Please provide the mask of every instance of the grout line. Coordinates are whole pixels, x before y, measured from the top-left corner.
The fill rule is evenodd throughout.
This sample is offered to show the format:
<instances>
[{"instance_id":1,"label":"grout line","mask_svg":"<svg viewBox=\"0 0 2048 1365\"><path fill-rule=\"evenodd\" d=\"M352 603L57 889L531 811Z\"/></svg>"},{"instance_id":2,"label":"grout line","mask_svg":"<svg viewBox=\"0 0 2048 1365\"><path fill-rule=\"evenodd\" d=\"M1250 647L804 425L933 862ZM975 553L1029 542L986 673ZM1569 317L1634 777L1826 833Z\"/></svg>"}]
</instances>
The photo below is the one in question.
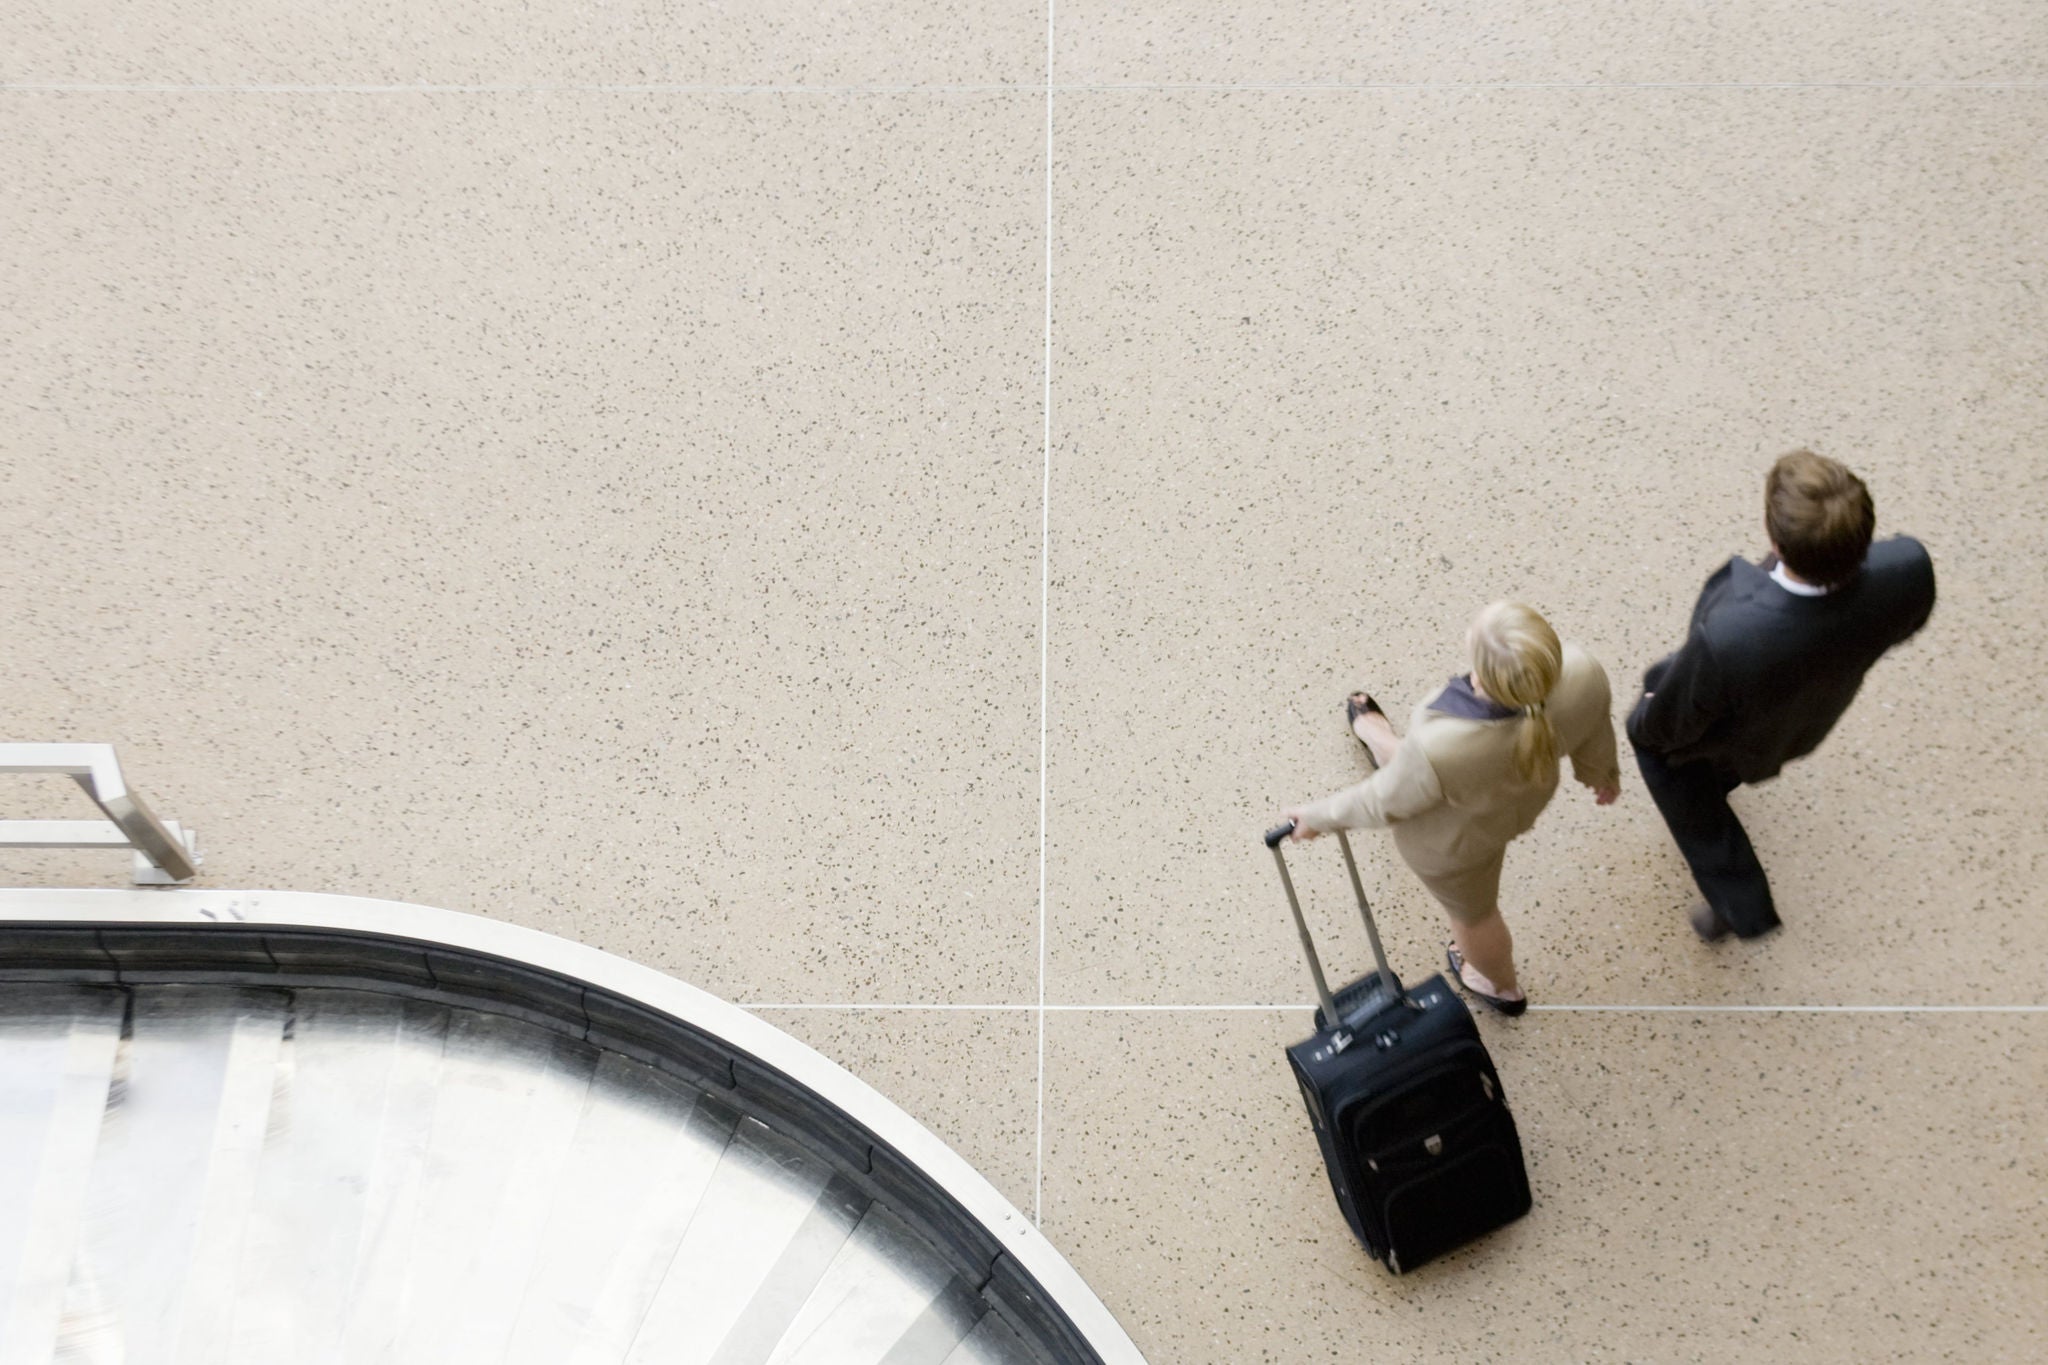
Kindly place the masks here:
<instances>
[{"instance_id":1,"label":"grout line","mask_svg":"<svg viewBox=\"0 0 2048 1365\"><path fill-rule=\"evenodd\" d=\"M1065 1004L993 1003L846 1003L740 1002L740 1007L750 1010L881 1012L972 1012L1089 1013L1311 1012L1318 1007L1314 1002L1284 1003L1203 1003ZM1586 1013L1822 1013L1882 1014L1935 1013L2048 1014L2048 1004L1620 1004L1531 1004L1529 1012ZM1042 1082L1042 1027L1041 1023L1041 1086Z\"/></svg>"},{"instance_id":2,"label":"grout line","mask_svg":"<svg viewBox=\"0 0 2048 1365\"><path fill-rule=\"evenodd\" d=\"M1502 81L1484 82L1425 81L1185 83L1167 82L1060 86L1062 91L1098 93L1143 92L1354 92L1385 91L1666 90L1822 89L2048 89L2048 81L2032 80L1996 81L1872 81L1648 82Z\"/></svg>"},{"instance_id":3,"label":"grout line","mask_svg":"<svg viewBox=\"0 0 2048 1365\"><path fill-rule=\"evenodd\" d=\"M950 1011L984 1013L989 1012L1036 1012L1042 1007L1029 1003L996 1003L992 1004L954 1003L789 1002L779 1001L764 1002L740 1001L737 1007L752 1011L816 1011L929 1012Z\"/></svg>"},{"instance_id":4,"label":"grout line","mask_svg":"<svg viewBox=\"0 0 2048 1365\"><path fill-rule=\"evenodd\" d=\"M1049 711L1050 510L1052 384L1053 256L1053 148L1054 0L1047 0L1044 177L1045 213L1042 429L1040 689L1038 878L1038 939L1036 1046L1036 1098L1034 1160L1033 1223L1042 1225L1042 1191L1044 1160L1045 1024L1047 945L1047 864Z\"/></svg>"},{"instance_id":5,"label":"grout line","mask_svg":"<svg viewBox=\"0 0 2048 1365\"><path fill-rule=\"evenodd\" d=\"M816 94L833 95L999 93L1027 95L1062 93L1282 93L1672 90L1679 91L1767 90L2048 90L2048 81L1869 81L1641 82L1509 81L1489 82L1322 82L1022 84L932 85L905 84L827 85L745 84L374 84L364 83L300 84L278 83L225 84L0 83L0 93L401 94Z\"/></svg>"},{"instance_id":6,"label":"grout line","mask_svg":"<svg viewBox=\"0 0 2048 1365\"><path fill-rule=\"evenodd\" d=\"M1855 1005L1793 1004L1788 1005L1750 1004L1696 1005L1672 1004L1587 1004L1533 1005L1529 1007L1531 1012L1642 1013L1863 1013L1876 1014L1899 1013L2048 1013L2048 1005L1883 1004Z\"/></svg>"},{"instance_id":7,"label":"grout line","mask_svg":"<svg viewBox=\"0 0 2048 1365\"><path fill-rule=\"evenodd\" d=\"M1044 87L1037 85L903 85L657 84L533 84L509 83L451 84L288 84L282 83L234 84L190 84L0 83L0 92L101 93L356 94L702 94L706 95L783 94L859 95L864 94L1037 93Z\"/></svg>"}]
</instances>

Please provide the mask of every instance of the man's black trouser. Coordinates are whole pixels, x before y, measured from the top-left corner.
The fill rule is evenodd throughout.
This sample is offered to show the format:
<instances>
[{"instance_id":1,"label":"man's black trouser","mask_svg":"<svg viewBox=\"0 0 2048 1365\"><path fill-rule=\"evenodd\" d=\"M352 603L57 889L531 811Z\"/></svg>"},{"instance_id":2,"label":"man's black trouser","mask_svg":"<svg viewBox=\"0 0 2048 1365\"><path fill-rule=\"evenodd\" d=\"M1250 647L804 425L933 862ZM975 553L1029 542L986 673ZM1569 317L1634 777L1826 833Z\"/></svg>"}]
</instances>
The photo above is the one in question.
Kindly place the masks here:
<instances>
[{"instance_id":1,"label":"man's black trouser","mask_svg":"<svg viewBox=\"0 0 2048 1365\"><path fill-rule=\"evenodd\" d=\"M1780 924L1766 876L1746 832L1728 804L1727 796L1741 782L1734 774L1706 761L1669 765L1662 755L1636 748L1636 759L1645 783L1709 906L1722 921L1745 939L1766 933Z\"/></svg>"}]
</instances>

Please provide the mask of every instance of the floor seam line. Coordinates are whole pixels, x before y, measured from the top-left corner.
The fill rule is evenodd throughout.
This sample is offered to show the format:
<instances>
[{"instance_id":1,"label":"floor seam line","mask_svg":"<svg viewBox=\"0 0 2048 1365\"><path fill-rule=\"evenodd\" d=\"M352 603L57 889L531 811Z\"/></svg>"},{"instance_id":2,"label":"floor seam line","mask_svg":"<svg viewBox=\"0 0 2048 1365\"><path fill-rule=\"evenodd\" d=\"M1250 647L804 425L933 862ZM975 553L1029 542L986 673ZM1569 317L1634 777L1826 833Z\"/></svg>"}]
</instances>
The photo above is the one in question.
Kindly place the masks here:
<instances>
[{"instance_id":1,"label":"floor seam line","mask_svg":"<svg viewBox=\"0 0 2048 1365\"><path fill-rule=\"evenodd\" d=\"M1108 1004L988 1002L740 1002L736 1006L749 1010L880 1012L1065 1013L1119 1013L1310 1012L1317 1008L1315 1001L1264 1003L1128 1003ZM1531 1004L1528 1012L1579 1013L1848 1013L1871 1014L1914 1013L2048 1014L2048 1004L1980 1004L1924 1003L1891 1004L1735 1003L1727 1004L1585 1003L1577 1004Z\"/></svg>"},{"instance_id":2,"label":"floor seam line","mask_svg":"<svg viewBox=\"0 0 2048 1365\"><path fill-rule=\"evenodd\" d=\"M279 94L811 94L839 95L947 94L1160 93L1233 93L1450 91L1759 90L2048 90L2048 80L2006 81L1834 81L1680 82L1269 82L1221 83L1179 82L1076 84L893 85L657 84L596 85L492 83L408 84L347 83L133 84L82 82L0 82L0 93Z\"/></svg>"},{"instance_id":3,"label":"floor seam line","mask_svg":"<svg viewBox=\"0 0 2048 1365\"><path fill-rule=\"evenodd\" d=\"M1044 136L1044 265L1043 298L1041 517L1040 722L1038 777L1038 935L1036 1037L1036 1100L1034 1136L1033 1223L1042 1226L1042 1198L1045 1134L1045 1018L1048 918L1047 850L1048 836L1050 547L1053 279L1053 188L1054 24L1056 0L1047 0Z\"/></svg>"}]
</instances>

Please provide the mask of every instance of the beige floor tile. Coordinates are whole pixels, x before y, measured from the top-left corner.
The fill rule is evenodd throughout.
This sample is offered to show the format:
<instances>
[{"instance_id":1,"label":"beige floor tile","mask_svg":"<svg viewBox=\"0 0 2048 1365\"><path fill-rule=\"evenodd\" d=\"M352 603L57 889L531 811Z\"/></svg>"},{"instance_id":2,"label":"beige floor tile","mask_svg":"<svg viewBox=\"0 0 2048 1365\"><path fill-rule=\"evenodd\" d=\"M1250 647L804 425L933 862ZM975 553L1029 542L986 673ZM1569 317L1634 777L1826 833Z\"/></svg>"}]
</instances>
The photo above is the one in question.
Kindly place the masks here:
<instances>
[{"instance_id":1,"label":"beige floor tile","mask_svg":"<svg viewBox=\"0 0 2048 1365\"><path fill-rule=\"evenodd\" d=\"M1043 244L1042 100L996 95L804 99L560 96L10 96L0 100L12 177L0 259L0 470L9 737L116 741L139 790L206 838L208 883L382 895L502 916L630 954L723 994L803 1001L1036 998L1037 693ZM91 879L121 883L120 859L101 856Z\"/></svg>"},{"instance_id":2,"label":"beige floor tile","mask_svg":"<svg viewBox=\"0 0 2048 1365\"><path fill-rule=\"evenodd\" d=\"M2036 1136L2047 1117L2048 1015L1531 1016L1487 1031L1522 1130L1537 1205L1530 1217L1452 1257L1397 1280L1364 1256L1338 1215L1282 1053L1306 1026L1303 1015L1055 1014L1048 1033L1046 1228L1156 1361L1242 1365L1354 1360L1730 1361L2029 1360L2048 1350L2048 1301L2039 1292L2045 1162Z\"/></svg>"},{"instance_id":3,"label":"beige floor tile","mask_svg":"<svg viewBox=\"0 0 2048 1365\"><path fill-rule=\"evenodd\" d=\"M1400 716L1456 670L1470 612L1496 596L1524 597L1607 664L1625 706L1644 667L1678 643L1698 585L1731 552L1761 553L1760 484L1771 457L1802 442L1851 460L1872 482L1882 531L1912 530L1934 548L1943 596L1931 629L1883 664L1822 754L1739 800L1775 879L1788 929L1765 944L1706 950L1682 926L1691 883L1631 771L1622 805L1602 811L1574 786L1509 858L1504 900L1539 999L1614 1001L2038 1001L2048 939L2039 931L2042 780L2048 745L2017 624L2047 612L2048 500L2037 454L2048 439L2048 251L2034 226L2048 211L2039 159L2048 100L2012 92L1521 91L1288 96L1103 94L1063 98L1056 128L1049 999L1080 1002L1301 1000L1308 997L1268 855L1253 840L1277 809L1360 779L1366 771L1338 713L1345 691L1369 683ZM1403 971L1438 962L1439 915L1377 836L1360 847ZM1335 853L1324 844L1297 855L1323 924L1351 925ZM1355 930L1337 954L1364 961Z\"/></svg>"},{"instance_id":4,"label":"beige floor tile","mask_svg":"<svg viewBox=\"0 0 2048 1365\"><path fill-rule=\"evenodd\" d=\"M281 6L258 0L193 0L138 6L107 0L26 0L0 11L0 83L187 85L691 85L862 86L1028 84L1043 81L1047 58L1044 0L907 0L820 4L767 0L732 5L623 0L594 4L549 3L509 6L469 0L425 6L385 0L363 5Z\"/></svg>"},{"instance_id":5,"label":"beige floor tile","mask_svg":"<svg viewBox=\"0 0 2048 1365\"><path fill-rule=\"evenodd\" d=\"M1057 8L1057 79L1064 83L1679 82L1818 82L2039 80L2048 75L2042 39L2048 36L2040 11L2023 0L2003 0L1961 8L1914 0L1855 3L1850 0L1740 0L1708 6L1674 1L1506 4L1467 0L1433 4L1294 0L1252 8L1204 0L1134 5L1118 0L1066 0Z\"/></svg>"},{"instance_id":6,"label":"beige floor tile","mask_svg":"<svg viewBox=\"0 0 2048 1365\"><path fill-rule=\"evenodd\" d=\"M1030 1216L1035 1195L1037 1042L1035 1016L1028 1011L767 1010L754 1011L847 1068L917 1118L962 1155L1014 1205Z\"/></svg>"}]
</instances>

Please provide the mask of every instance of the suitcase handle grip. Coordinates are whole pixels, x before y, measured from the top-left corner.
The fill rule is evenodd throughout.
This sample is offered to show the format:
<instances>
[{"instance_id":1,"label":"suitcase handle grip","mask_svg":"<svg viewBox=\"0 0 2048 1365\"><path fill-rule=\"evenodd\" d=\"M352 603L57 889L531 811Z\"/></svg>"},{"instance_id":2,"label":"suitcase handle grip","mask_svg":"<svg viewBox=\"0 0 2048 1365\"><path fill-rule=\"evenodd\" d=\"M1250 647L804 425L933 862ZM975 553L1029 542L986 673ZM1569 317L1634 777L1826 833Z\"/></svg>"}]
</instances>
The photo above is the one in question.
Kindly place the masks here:
<instances>
[{"instance_id":1,"label":"suitcase handle grip","mask_svg":"<svg viewBox=\"0 0 2048 1365\"><path fill-rule=\"evenodd\" d=\"M1266 831L1263 837L1265 845L1270 849L1277 848L1280 842L1293 833L1296 828L1296 823L1291 819L1279 825Z\"/></svg>"}]
</instances>

